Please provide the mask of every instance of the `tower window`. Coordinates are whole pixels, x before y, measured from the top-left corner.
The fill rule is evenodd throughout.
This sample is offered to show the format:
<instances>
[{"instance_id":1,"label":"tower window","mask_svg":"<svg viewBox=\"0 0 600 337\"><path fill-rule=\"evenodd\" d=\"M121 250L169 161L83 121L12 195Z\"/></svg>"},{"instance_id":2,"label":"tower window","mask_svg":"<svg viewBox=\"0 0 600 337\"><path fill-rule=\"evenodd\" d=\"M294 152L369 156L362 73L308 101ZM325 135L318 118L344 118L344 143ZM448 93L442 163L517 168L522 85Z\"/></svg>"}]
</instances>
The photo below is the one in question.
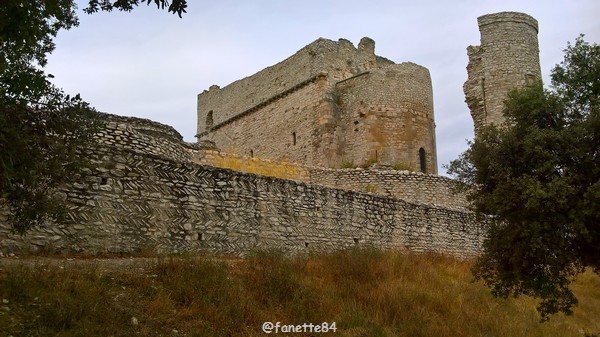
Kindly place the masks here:
<instances>
[{"instance_id":1,"label":"tower window","mask_svg":"<svg viewBox=\"0 0 600 337\"><path fill-rule=\"evenodd\" d=\"M213 126L213 112L214 111L210 110L207 115L206 120L206 129L207 131L211 129Z\"/></svg>"},{"instance_id":2,"label":"tower window","mask_svg":"<svg viewBox=\"0 0 600 337\"><path fill-rule=\"evenodd\" d=\"M297 143L297 141L296 132L294 132L292 133L293 141L293 145L296 145Z\"/></svg>"},{"instance_id":3,"label":"tower window","mask_svg":"<svg viewBox=\"0 0 600 337\"><path fill-rule=\"evenodd\" d=\"M254 153L253 150L250 150L250 157L253 158L254 157Z\"/></svg>"},{"instance_id":4,"label":"tower window","mask_svg":"<svg viewBox=\"0 0 600 337\"><path fill-rule=\"evenodd\" d=\"M419 151L419 155L420 169L422 173L426 173L426 152L424 148L420 148Z\"/></svg>"}]
</instances>

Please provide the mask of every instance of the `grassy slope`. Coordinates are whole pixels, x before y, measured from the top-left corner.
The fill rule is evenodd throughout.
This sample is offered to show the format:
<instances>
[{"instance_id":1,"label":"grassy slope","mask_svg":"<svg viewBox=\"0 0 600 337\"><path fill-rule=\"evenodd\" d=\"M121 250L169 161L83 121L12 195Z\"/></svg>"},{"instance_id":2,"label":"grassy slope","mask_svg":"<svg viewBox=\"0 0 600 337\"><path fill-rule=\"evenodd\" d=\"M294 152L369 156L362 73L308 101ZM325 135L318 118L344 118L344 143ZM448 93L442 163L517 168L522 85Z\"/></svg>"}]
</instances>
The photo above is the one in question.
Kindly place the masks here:
<instances>
[{"instance_id":1,"label":"grassy slope","mask_svg":"<svg viewBox=\"0 0 600 337\"><path fill-rule=\"evenodd\" d=\"M480 283L472 283L469 263L446 257L360 250L355 250L289 260L276 253L258 253L242 261L213 260L202 258L166 258L147 266L145 274L128 272L101 274L92 266L87 270L39 266L34 269L23 267L12 267L0 273L0 336L263 336L259 328L264 321L291 323L336 321L337 333L311 335L318 336L535 336L579 336L600 331L600 277L590 272L581 275L574 288L581 303L572 317L554 316L549 323L540 323L532 299L494 299ZM290 336L307 336L312 334L290 334Z\"/></svg>"}]
</instances>

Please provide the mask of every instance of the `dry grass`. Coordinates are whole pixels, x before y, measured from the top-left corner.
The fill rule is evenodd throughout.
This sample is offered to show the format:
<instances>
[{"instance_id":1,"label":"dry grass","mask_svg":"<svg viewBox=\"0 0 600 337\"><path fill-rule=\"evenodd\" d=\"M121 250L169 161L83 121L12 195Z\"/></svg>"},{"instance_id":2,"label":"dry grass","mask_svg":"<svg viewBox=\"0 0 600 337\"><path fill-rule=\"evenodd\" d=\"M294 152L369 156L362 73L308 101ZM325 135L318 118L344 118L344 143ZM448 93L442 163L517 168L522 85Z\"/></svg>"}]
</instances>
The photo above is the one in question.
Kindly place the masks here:
<instances>
[{"instance_id":1,"label":"dry grass","mask_svg":"<svg viewBox=\"0 0 600 337\"><path fill-rule=\"evenodd\" d=\"M371 193L377 193L378 189L378 187L377 185L367 184L364 188L365 191Z\"/></svg>"},{"instance_id":2,"label":"dry grass","mask_svg":"<svg viewBox=\"0 0 600 337\"><path fill-rule=\"evenodd\" d=\"M306 180L308 176L307 170L294 164L283 161L271 161L258 158L250 158L238 156L234 154L227 154L210 157L212 158L206 160L207 164L218 167L224 168L271 177L296 180Z\"/></svg>"},{"instance_id":3,"label":"dry grass","mask_svg":"<svg viewBox=\"0 0 600 337\"><path fill-rule=\"evenodd\" d=\"M402 171L418 172L418 171L415 165L411 163L403 163L400 162L396 163L392 166L393 170Z\"/></svg>"},{"instance_id":4,"label":"dry grass","mask_svg":"<svg viewBox=\"0 0 600 337\"><path fill-rule=\"evenodd\" d=\"M581 302L572 317L554 316L549 323L540 323L532 299L503 300L492 298L487 289L471 280L470 263L435 255L419 255L356 249L289 259L277 252L258 252L243 260L222 260L198 257L160 259L146 265L142 274L129 271L100 273L91 260L89 267L75 269L45 266L8 268L0 273L0 336L264 336L259 327L265 321L292 323L336 321L337 333L311 334L318 336L564 336L579 336L600 331L600 277L590 272L582 274L574 288Z\"/></svg>"}]
</instances>

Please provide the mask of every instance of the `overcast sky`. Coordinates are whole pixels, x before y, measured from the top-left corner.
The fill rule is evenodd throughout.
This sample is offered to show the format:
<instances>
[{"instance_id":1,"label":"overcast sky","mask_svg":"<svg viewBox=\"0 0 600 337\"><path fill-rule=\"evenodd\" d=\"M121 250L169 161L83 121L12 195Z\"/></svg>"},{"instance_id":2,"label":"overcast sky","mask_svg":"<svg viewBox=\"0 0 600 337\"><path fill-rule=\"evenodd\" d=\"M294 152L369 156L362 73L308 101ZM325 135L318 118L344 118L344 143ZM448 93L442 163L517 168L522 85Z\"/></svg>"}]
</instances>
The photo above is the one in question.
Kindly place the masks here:
<instances>
[{"instance_id":1,"label":"overcast sky","mask_svg":"<svg viewBox=\"0 0 600 337\"><path fill-rule=\"evenodd\" d=\"M527 13L538 20L541 63L545 83L549 84L549 72L554 65L562 61L564 48L580 34L585 34L588 42L600 42L600 0L529 1L525 0L405 1L304 0L300 1L266 0L226 0L212 1L188 0L189 6L182 19L152 6L142 6L130 13L115 12L86 15L81 10L87 2L79 1L80 26L60 33L56 40L57 48L49 58L47 71L55 76L54 83L70 94L78 93L100 111L155 120L175 127L188 142L196 141L196 95L214 84L224 86L236 80L253 74L290 56L303 47L320 37L336 40L344 37L356 45L364 35L376 40L375 53L399 63L409 61L425 66L430 70L433 86L439 173L445 173L441 166L456 158L466 147L466 139L473 139L473 124L463 96L462 86L467 77L467 45L479 45L478 16L504 11L517 11Z\"/></svg>"}]
</instances>

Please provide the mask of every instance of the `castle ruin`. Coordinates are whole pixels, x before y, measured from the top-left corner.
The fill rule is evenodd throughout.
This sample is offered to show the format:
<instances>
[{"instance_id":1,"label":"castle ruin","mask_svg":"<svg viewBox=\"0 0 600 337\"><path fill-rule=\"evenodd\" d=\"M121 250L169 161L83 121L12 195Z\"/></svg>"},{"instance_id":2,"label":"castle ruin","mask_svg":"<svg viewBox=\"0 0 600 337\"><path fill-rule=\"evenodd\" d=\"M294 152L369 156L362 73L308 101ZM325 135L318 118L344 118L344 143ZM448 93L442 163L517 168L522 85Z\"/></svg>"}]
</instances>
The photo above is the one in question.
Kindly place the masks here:
<instances>
[{"instance_id":1,"label":"castle ruin","mask_svg":"<svg viewBox=\"0 0 600 337\"><path fill-rule=\"evenodd\" d=\"M12 233L8 224L9 210L0 198L0 253L43 250L99 252L129 252L148 249L161 252L207 251L215 253L242 255L254 249L277 248L294 253L310 250L329 250L357 245L446 253L461 257L472 257L480 253L486 230L486 222L469 211L467 199L454 189L456 181L436 175L435 139L431 82L428 70L413 63L396 64L374 54L374 41L364 37L356 49L349 41L317 40L282 62L222 88L214 86L198 96L198 144L184 143L180 134L171 127L144 119L106 115L106 129L97 134L97 146L81 151L95 163L94 169L83 170L78 182L57 191L68 207L68 221L64 224L50 224L33 229L24 237ZM469 47L468 79L464 89L477 132L482 125L501 122L502 102L510 89L531 84L540 78L537 39L537 22L525 14L509 12L480 16L481 46ZM241 172L214 165L209 158L227 155L227 150L248 156L295 162L300 173L294 180ZM373 163L388 165L387 169L333 169L347 162L356 164ZM421 173L388 169L395 164L410 164ZM221 150L205 147L205 140L213 141Z\"/></svg>"},{"instance_id":2,"label":"castle ruin","mask_svg":"<svg viewBox=\"0 0 600 337\"><path fill-rule=\"evenodd\" d=\"M198 95L198 140L213 140L219 149L247 156L289 161L306 165L323 167L364 166L375 163L391 166L411 167L424 173L437 173L432 85L429 72L426 68L409 62L397 64L374 53L375 42L365 36L356 49L349 40L341 39L337 42L325 39L318 39L287 59L246 78L234 82L223 88L213 86Z\"/></svg>"},{"instance_id":3,"label":"castle ruin","mask_svg":"<svg viewBox=\"0 0 600 337\"><path fill-rule=\"evenodd\" d=\"M478 18L478 23L481 36L481 44L477 46L469 46L467 49L469 60L467 68L468 78L463 87L466 99L474 122L475 137L483 126L490 124L500 125L504 120L502 112L507 94L513 89L535 84L541 80L541 71L539 59L538 34L538 21L526 14L515 12L504 12L485 15Z\"/></svg>"}]
</instances>

